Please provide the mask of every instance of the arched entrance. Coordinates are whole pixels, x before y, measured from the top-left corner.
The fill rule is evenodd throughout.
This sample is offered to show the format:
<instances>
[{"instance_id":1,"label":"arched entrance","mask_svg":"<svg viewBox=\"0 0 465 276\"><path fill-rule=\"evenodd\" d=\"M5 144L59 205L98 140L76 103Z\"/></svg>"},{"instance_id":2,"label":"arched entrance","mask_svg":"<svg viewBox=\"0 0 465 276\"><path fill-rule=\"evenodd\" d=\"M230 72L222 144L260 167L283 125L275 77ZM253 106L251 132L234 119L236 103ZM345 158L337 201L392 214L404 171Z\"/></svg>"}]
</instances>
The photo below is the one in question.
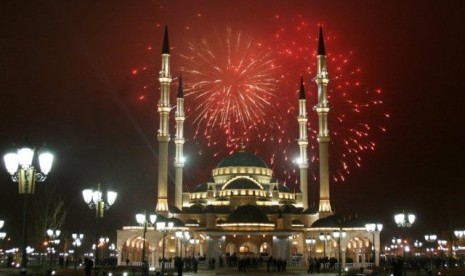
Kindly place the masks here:
<instances>
[{"instance_id":1,"label":"arched entrance","mask_svg":"<svg viewBox=\"0 0 465 276\"><path fill-rule=\"evenodd\" d=\"M141 264L142 260L142 255L143 241L142 237L136 235L129 238L124 242L120 256L120 260L122 264L129 265L137 265ZM150 244L146 241L145 248L146 252L146 256L149 254L150 250Z\"/></svg>"}]
</instances>

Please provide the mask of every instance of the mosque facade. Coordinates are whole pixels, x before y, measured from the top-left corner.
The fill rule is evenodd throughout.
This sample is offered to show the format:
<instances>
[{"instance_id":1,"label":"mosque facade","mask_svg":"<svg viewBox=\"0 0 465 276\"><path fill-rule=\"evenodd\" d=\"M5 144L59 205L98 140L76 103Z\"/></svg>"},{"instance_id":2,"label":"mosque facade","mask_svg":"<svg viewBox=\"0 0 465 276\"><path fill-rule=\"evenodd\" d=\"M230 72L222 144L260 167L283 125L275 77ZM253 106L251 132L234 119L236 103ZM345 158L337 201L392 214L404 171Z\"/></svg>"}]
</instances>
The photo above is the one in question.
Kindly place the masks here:
<instances>
[{"instance_id":1,"label":"mosque facade","mask_svg":"<svg viewBox=\"0 0 465 276\"><path fill-rule=\"evenodd\" d=\"M183 168L184 164L183 147L185 140L183 132L184 115L184 99L181 78L178 86L175 117L176 125L174 161L175 175L174 206L169 206L168 193L168 145L170 141L169 125L171 76L170 71L170 52L167 28L165 32L159 77L160 87L160 99L158 106L160 121L158 132L159 151L158 194L154 211L157 215L157 221L169 223L171 227L162 231L154 225L147 225L144 240L144 226L126 226L117 232L118 265L124 265L128 259L132 264L141 262L144 255L152 268L157 267L162 257L187 256L214 258L245 255L267 258L271 257L285 260L296 265L305 265L310 258L336 258L344 266L363 265L370 261L379 264L380 241L380 232L369 232L365 227L366 221L356 218L343 218L334 213L330 202L329 179L328 150L330 140L327 120L330 109L327 94L327 87L329 82L323 33L320 27L317 60L317 73L315 80L318 91L318 102L314 109L319 119L319 126L317 138L319 146L319 208L311 208L308 203L308 149L306 95L302 79L300 93L296 103L299 107L299 115L297 119L299 127L299 138L296 144L300 151L298 162L300 175L299 190L292 191L273 177L273 172L260 157L250 152L242 144L238 151L222 159L212 171L205 175L206 182L199 184L191 192L183 191Z\"/></svg>"}]
</instances>

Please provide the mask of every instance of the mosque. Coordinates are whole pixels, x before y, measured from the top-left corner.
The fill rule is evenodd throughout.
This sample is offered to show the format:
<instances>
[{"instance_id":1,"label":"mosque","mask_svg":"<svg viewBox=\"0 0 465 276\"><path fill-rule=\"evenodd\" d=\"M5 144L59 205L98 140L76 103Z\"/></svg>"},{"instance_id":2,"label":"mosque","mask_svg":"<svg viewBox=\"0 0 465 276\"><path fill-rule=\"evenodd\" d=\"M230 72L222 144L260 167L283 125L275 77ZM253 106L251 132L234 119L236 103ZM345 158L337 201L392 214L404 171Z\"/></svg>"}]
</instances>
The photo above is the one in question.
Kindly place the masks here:
<instances>
[{"instance_id":1,"label":"mosque","mask_svg":"<svg viewBox=\"0 0 465 276\"><path fill-rule=\"evenodd\" d=\"M379 266L380 240L380 231L369 231L366 227L366 221L357 218L345 219L336 215L333 211L330 200L328 154L330 135L327 118L330 108L327 95L328 77L323 33L320 27L317 57L317 73L315 80L318 91L318 102L314 109L319 119L319 126L317 138L319 145L319 208L310 208L308 201L308 149L306 97L303 81L301 79L299 98L295 100L299 108L298 122L299 128L299 138L296 145L301 150L298 163L300 175L299 191L293 192L273 177L273 172L261 158L250 152L243 146L236 152L223 158L205 179L210 180L198 185L190 192L183 192L183 168L184 164L183 147L185 141L183 127L185 118L182 79L179 83L174 117L176 124L174 163L175 172L174 205L169 205L168 184L168 145L170 141L169 120L171 106L169 101L171 80L170 67L170 51L167 27L164 36L159 77L161 95L157 106L160 119L158 132L159 154L158 183L158 195L154 210L158 218L153 225L135 226L127 226L117 232L118 265L125 265L127 259L133 264L141 262L144 255L152 268L157 267L159 259L177 256L198 256L213 258L236 255L272 256L276 258L286 259L290 263L305 265L309 258L334 258L341 261L342 267L366 265L370 260ZM156 223L161 221L165 226L162 231Z\"/></svg>"}]
</instances>

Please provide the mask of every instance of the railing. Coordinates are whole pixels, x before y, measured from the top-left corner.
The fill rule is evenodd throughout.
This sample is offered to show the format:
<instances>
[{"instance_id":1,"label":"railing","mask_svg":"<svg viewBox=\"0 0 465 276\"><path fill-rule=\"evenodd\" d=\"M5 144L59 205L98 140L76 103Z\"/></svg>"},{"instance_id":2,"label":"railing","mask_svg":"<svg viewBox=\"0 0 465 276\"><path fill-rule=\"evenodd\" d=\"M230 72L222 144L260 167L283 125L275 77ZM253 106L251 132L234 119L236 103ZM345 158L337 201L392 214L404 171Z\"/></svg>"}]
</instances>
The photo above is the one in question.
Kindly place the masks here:
<instances>
[{"instance_id":1,"label":"railing","mask_svg":"<svg viewBox=\"0 0 465 276\"><path fill-rule=\"evenodd\" d=\"M162 264L161 262L157 262L154 264L150 264L150 270L160 270L162 266ZM127 264L124 262L121 263L120 266L142 266L142 262L134 262L134 261ZM164 264L164 268L167 269L175 268L174 267L174 262L165 262Z\"/></svg>"}]
</instances>

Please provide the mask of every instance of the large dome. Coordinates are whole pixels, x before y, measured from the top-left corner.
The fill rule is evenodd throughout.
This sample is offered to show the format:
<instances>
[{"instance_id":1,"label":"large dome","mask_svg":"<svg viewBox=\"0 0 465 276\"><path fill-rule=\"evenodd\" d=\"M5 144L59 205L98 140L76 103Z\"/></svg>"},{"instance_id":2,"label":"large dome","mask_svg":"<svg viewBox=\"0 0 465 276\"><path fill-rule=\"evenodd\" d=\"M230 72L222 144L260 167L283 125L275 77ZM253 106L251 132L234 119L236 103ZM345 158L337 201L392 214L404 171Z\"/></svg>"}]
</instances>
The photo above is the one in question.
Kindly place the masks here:
<instances>
[{"instance_id":1,"label":"large dome","mask_svg":"<svg viewBox=\"0 0 465 276\"><path fill-rule=\"evenodd\" d=\"M254 154L247 152L243 151L239 151L229 156L224 158L218 163L217 168L230 167L255 167L268 168L267 164L260 158Z\"/></svg>"}]
</instances>

